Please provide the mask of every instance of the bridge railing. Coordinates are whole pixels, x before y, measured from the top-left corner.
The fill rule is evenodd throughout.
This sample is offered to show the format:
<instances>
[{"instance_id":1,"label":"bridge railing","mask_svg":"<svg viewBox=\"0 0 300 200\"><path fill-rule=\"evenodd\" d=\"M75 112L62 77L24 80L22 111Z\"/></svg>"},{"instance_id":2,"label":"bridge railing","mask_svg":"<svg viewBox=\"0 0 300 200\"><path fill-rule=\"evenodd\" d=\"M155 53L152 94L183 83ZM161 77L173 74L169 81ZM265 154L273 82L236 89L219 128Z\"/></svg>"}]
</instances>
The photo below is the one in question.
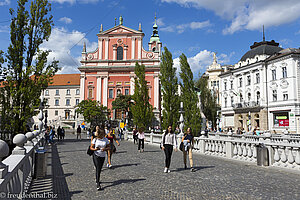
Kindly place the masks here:
<instances>
[{"instance_id":1,"label":"bridge railing","mask_svg":"<svg viewBox=\"0 0 300 200\"><path fill-rule=\"evenodd\" d=\"M255 163L257 162L257 151L258 145L262 144L267 148L268 156L268 162L270 166L273 166L300 170L300 137L291 135L272 135L267 132L260 136L251 135L247 134L242 135L214 134L209 134L208 137L203 136L199 137L195 137L194 152L214 156L222 157L230 159ZM145 136L145 142L155 145L160 145L162 138L162 134L146 133ZM177 136L178 144L180 144L182 136L180 134ZM133 133L129 132L127 138L132 141L132 134Z\"/></svg>"},{"instance_id":2,"label":"bridge railing","mask_svg":"<svg viewBox=\"0 0 300 200\"><path fill-rule=\"evenodd\" d=\"M5 195L12 194L12 197L4 196L4 200L6 198L18 199L16 197L17 194L19 199L23 199L21 195L26 194L31 182L34 173L35 163L35 149L43 145L43 141L44 133L40 133L39 131L34 131L24 134L17 134L13 139L13 143L17 145L13 150L11 155L8 156L9 150L8 145L4 141L0 140L0 194ZM6 157L7 156L2 162L2 158Z\"/></svg>"}]
</instances>

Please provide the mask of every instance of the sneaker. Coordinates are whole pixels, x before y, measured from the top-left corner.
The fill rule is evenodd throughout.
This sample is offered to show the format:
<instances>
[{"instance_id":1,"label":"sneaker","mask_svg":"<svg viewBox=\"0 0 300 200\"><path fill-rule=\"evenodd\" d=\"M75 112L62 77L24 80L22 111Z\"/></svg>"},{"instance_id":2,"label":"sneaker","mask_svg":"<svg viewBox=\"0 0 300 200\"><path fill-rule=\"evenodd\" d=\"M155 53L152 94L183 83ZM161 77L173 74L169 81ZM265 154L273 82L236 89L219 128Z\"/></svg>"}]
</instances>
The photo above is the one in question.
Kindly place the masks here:
<instances>
[{"instance_id":1,"label":"sneaker","mask_svg":"<svg viewBox=\"0 0 300 200\"><path fill-rule=\"evenodd\" d=\"M141 152L144 152L144 149L142 149Z\"/></svg>"},{"instance_id":2,"label":"sneaker","mask_svg":"<svg viewBox=\"0 0 300 200\"><path fill-rule=\"evenodd\" d=\"M193 172L195 172L195 169L192 167L190 171Z\"/></svg>"},{"instance_id":3,"label":"sneaker","mask_svg":"<svg viewBox=\"0 0 300 200\"><path fill-rule=\"evenodd\" d=\"M108 168L112 168L112 164L111 166L110 164Z\"/></svg>"},{"instance_id":4,"label":"sneaker","mask_svg":"<svg viewBox=\"0 0 300 200\"><path fill-rule=\"evenodd\" d=\"M100 185L98 185L97 188L98 192L99 191L102 189Z\"/></svg>"},{"instance_id":5,"label":"sneaker","mask_svg":"<svg viewBox=\"0 0 300 200\"><path fill-rule=\"evenodd\" d=\"M167 173L168 172L168 168L165 168L164 171L164 173Z\"/></svg>"},{"instance_id":6,"label":"sneaker","mask_svg":"<svg viewBox=\"0 0 300 200\"><path fill-rule=\"evenodd\" d=\"M107 163L107 164L108 169L110 165Z\"/></svg>"},{"instance_id":7,"label":"sneaker","mask_svg":"<svg viewBox=\"0 0 300 200\"><path fill-rule=\"evenodd\" d=\"M168 169L167 173L168 173L172 172Z\"/></svg>"}]
</instances>

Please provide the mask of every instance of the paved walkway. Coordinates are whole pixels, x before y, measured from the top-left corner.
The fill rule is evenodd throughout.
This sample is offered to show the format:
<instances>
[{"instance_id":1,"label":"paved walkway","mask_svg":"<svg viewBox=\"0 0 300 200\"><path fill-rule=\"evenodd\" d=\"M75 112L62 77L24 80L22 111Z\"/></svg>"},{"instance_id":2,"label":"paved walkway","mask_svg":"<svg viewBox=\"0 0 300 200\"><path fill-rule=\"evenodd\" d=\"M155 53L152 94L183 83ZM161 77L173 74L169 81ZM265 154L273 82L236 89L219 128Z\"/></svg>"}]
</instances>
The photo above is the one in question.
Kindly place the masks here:
<instances>
[{"instance_id":1,"label":"paved walkway","mask_svg":"<svg viewBox=\"0 0 300 200\"><path fill-rule=\"evenodd\" d=\"M300 199L300 173L281 169L259 167L252 164L197 154L193 154L196 172L192 172L183 169L182 152L174 152L171 164L171 173L163 173L164 165L164 155L158 146L145 145L145 153L137 153L137 145L127 141L122 141L113 157L112 161L113 169L104 168L101 174L102 187L105 189L101 191L96 191L95 176L95 172L91 156L86 155L86 150L89 144L89 140L83 140L77 141L74 135L68 135L65 141L52 146L52 155L47 156L51 162L49 174L46 179L39 180L35 181L32 187L41 193L47 189L57 195L58 199L99 199L103 200L128 199L181 199L179 200L221 199ZM48 187L43 188L44 184Z\"/></svg>"}]
</instances>

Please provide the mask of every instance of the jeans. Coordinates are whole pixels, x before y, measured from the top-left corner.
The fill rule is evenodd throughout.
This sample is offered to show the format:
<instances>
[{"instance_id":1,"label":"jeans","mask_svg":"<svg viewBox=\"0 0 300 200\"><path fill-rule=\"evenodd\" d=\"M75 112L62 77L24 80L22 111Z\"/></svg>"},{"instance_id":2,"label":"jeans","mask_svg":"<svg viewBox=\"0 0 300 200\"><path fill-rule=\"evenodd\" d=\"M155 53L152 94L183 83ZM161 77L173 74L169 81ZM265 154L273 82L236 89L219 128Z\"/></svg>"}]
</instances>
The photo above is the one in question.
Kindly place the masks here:
<instances>
[{"instance_id":1,"label":"jeans","mask_svg":"<svg viewBox=\"0 0 300 200\"><path fill-rule=\"evenodd\" d=\"M173 145L165 144L164 144L165 160L165 167L168 168L170 167L172 153L173 151Z\"/></svg>"},{"instance_id":2,"label":"jeans","mask_svg":"<svg viewBox=\"0 0 300 200\"><path fill-rule=\"evenodd\" d=\"M93 158L94 164L96 168L96 182L98 186L100 183L100 176L101 170L103 166L105 159L105 157L101 157L97 156L94 154L93 153Z\"/></svg>"},{"instance_id":3,"label":"jeans","mask_svg":"<svg viewBox=\"0 0 300 200\"><path fill-rule=\"evenodd\" d=\"M141 145L143 150L144 148L144 139L139 139L138 148L139 151L140 149Z\"/></svg>"}]
</instances>

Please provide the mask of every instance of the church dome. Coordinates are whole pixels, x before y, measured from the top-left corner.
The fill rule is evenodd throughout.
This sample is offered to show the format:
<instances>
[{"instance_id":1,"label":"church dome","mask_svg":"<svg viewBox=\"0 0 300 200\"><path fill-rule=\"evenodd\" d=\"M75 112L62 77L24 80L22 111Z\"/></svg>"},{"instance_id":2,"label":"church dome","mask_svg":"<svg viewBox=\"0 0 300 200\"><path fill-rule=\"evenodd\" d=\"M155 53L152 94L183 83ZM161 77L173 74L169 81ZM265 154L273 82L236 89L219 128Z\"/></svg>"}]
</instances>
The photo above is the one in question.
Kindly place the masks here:
<instances>
[{"instance_id":1,"label":"church dome","mask_svg":"<svg viewBox=\"0 0 300 200\"><path fill-rule=\"evenodd\" d=\"M245 60L249 58L249 59L253 58L257 55L268 55L270 56L275 54L284 49L280 47L279 48L279 43L276 43L273 39L272 41L268 41L256 42L251 46L250 47L251 50L250 50L244 54L240 60L241 61L247 61Z\"/></svg>"}]
</instances>

